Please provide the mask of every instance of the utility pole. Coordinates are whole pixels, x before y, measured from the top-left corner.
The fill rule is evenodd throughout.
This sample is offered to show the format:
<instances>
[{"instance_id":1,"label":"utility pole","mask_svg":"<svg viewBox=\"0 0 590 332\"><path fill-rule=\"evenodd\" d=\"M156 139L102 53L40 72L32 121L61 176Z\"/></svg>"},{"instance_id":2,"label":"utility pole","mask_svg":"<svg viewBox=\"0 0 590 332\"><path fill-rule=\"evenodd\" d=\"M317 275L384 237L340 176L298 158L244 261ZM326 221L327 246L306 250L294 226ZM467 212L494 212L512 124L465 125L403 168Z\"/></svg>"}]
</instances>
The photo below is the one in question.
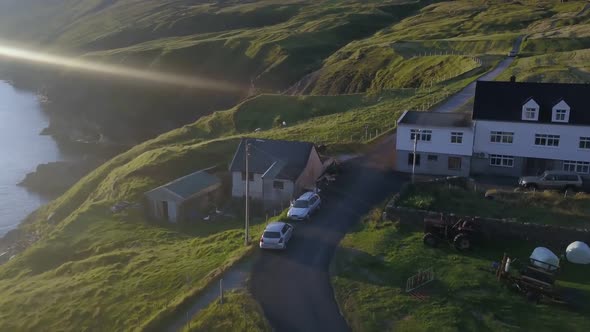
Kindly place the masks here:
<instances>
[{"instance_id":1,"label":"utility pole","mask_svg":"<svg viewBox=\"0 0 590 332\"><path fill-rule=\"evenodd\" d=\"M245 174L246 172L245 179L246 183L245 188L245 236L244 240L245 246L249 246L249 181L250 183L249 176L249 165L250 145L246 138L245 143Z\"/></svg>"},{"instance_id":2,"label":"utility pole","mask_svg":"<svg viewBox=\"0 0 590 332\"><path fill-rule=\"evenodd\" d=\"M413 185L415 181L415 176L416 156L418 139L419 134L420 136L421 130L419 129L417 130L416 131L414 137L413 153L412 164L412 176L411 181Z\"/></svg>"}]
</instances>

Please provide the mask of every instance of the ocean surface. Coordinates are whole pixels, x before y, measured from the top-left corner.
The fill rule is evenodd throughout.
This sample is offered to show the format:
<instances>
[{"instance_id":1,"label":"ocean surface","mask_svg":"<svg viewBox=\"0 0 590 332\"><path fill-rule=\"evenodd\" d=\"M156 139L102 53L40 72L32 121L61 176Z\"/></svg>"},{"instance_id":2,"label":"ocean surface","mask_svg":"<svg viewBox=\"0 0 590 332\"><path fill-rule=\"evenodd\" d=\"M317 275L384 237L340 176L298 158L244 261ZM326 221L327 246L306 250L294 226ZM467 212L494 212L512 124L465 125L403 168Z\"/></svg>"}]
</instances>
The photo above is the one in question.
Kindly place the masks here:
<instances>
[{"instance_id":1,"label":"ocean surface","mask_svg":"<svg viewBox=\"0 0 590 332\"><path fill-rule=\"evenodd\" d=\"M48 120L42 111L40 103L36 94L29 92L15 89L8 82L0 81L0 236L14 228L30 213L46 202L46 199L36 194L29 192L24 188L16 185L23 179L27 173L34 171L39 164L61 160L63 157L55 141L49 136L43 136L39 134L48 124Z\"/></svg>"}]
</instances>

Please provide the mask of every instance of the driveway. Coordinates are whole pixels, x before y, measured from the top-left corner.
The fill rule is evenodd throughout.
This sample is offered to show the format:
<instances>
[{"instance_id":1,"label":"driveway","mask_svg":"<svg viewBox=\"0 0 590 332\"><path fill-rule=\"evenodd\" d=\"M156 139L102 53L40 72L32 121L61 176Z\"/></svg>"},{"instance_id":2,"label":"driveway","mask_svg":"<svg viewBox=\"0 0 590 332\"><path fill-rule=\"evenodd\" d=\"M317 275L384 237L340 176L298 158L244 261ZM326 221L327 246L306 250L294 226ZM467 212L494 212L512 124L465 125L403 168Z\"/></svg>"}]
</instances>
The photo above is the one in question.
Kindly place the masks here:
<instances>
[{"instance_id":1,"label":"driveway","mask_svg":"<svg viewBox=\"0 0 590 332\"><path fill-rule=\"evenodd\" d=\"M277 331L348 331L349 327L339 311L331 285L328 268L336 247L350 228L375 206L399 190L406 177L392 171L395 158L395 135L391 135L380 142L368 153L356 159L346 162L345 171L337 183L325 193L326 198L322 205L322 210L315 215L310 222L299 222L293 223L297 228L286 252L262 252L259 258L254 265L249 287L254 297L260 304L273 329ZM464 104L474 96L476 83L474 82L434 110L438 112L451 112ZM491 71L479 78L481 80L493 80L513 62L515 58L506 58ZM519 37L515 43L514 48L519 49L523 37Z\"/></svg>"},{"instance_id":2,"label":"driveway","mask_svg":"<svg viewBox=\"0 0 590 332\"><path fill-rule=\"evenodd\" d=\"M391 171L390 161L384 162L382 150L390 141L384 139L385 144L381 144L373 149L373 153L348 162L344 167L344 172L338 182L328 189L321 210L308 222L293 222L296 228L288 249L284 252L263 252L254 266L250 284L250 289L255 298L261 305L269 322L276 331L348 331L349 329L335 301L328 270L332 256L341 239L359 219L379 203L398 191L404 180L402 176Z\"/></svg>"}]
</instances>

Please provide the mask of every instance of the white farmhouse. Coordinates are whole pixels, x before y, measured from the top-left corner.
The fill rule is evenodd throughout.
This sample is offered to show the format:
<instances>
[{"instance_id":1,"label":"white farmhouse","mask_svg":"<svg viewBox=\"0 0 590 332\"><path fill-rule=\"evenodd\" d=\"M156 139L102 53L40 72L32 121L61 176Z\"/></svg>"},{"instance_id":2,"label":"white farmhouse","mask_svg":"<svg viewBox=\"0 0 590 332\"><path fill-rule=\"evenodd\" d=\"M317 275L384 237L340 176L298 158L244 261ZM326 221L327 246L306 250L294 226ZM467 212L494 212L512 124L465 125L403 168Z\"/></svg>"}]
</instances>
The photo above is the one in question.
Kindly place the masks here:
<instances>
[{"instance_id":1,"label":"white farmhouse","mask_svg":"<svg viewBox=\"0 0 590 332\"><path fill-rule=\"evenodd\" d=\"M322 175L323 165L313 143L305 142L248 138L250 139L242 139L237 149L230 166L230 171L232 175L232 196L239 199L245 195L246 178L249 182L249 196L254 200L262 201L267 205L277 205L288 202L306 190L311 190L315 188L317 179ZM250 153L248 175L245 169L245 144L249 144Z\"/></svg>"},{"instance_id":2,"label":"white farmhouse","mask_svg":"<svg viewBox=\"0 0 590 332\"><path fill-rule=\"evenodd\" d=\"M477 82L473 113L472 117L475 128L475 134L471 172L475 174L494 174L514 176L538 174L546 170L559 170L575 172L585 175L590 174L590 84L533 83L512 81L508 82Z\"/></svg>"},{"instance_id":3,"label":"white farmhouse","mask_svg":"<svg viewBox=\"0 0 590 332\"><path fill-rule=\"evenodd\" d=\"M473 143L473 127L470 113L442 113L407 111L398 119L396 142L397 146L396 163L396 170L404 172L411 172L414 165L414 147L416 152L415 161L415 172L421 174L448 175L465 176L469 175Z\"/></svg>"}]
</instances>

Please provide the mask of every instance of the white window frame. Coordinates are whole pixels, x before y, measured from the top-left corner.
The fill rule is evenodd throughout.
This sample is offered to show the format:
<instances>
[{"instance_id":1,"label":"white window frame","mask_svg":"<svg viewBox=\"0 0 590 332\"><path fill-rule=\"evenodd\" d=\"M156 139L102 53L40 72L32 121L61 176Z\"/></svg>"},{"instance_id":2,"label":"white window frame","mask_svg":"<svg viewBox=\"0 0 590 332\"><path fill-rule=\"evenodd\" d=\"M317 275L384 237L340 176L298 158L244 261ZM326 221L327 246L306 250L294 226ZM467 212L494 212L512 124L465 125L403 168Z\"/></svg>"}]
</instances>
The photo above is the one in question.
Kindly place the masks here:
<instances>
[{"instance_id":1,"label":"white window frame","mask_svg":"<svg viewBox=\"0 0 590 332\"><path fill-rule=\"evenodd\" d=\"M542 134L535 134L535 138L534 143L535 146L550 147L559 147L560 139L560 135ZM539 144L538 145L537 140L539 140Z\"/></svg>"},{"instance_id":2,"label":"white window frame","mask_svg":"<svg viewBox=\"0 0 590 332\"><path fill-rule=\"evenodd\" d=\"M579 143L578 148L583 150L587 150L590 149L590 137L580 137L579 139Z\"/></svg>"},{"instance_id":3,"label":"white window frame","mask_svg":"<svg viewBox=\"0 0 590 332\"><path fill-rule=\"evenodd\" d=\"M537 109L530 107L526 107L524 113L525 111L525 117L524 115L525 120L535 120L537 116Z\"/></svg>"},{"instance_id":4,"label":"white window frame","mask_svg":"<svg viewBox=\"0 0 590 332\"><path fill-rule=\"evenodd\" d=\"M490 141L491 143L504 144L513 144L514 140L514 132L491 131L490 131Z\"/></svg>"},{"instance_id":5,"label":"white window frame","mask_svg":"<svg viewBox=\"0 0 590 332\"><path fill-rule=\"evenodd\" d=\"M522 107L522 111L521 118L524 121L538 121L539 111L540 106L531 98L530 100L525 103Z\"/></svg>"},{"instance_id":6,"label":"white window frame","mask_svg":"<svg viewBox=\"0 0 590 332\"><path fill-rule=\"evenodd\" d=\"M568 122L568 111L564 109L556 109L553 114L553 121L556 122Z\"/></svg>"},{"instance_id":7,"label":"white window frame","mask_svg":"<svg viewBox=\"0 0 590 332\"><path fill-rule=\"evenodd\" d=\"M490 166L495 167L500 167L513 168L514 166L514 157L512 156L500 155L491 154L489 157L490 161Z\"/></svg>"},{"instance_id":8,"label":"white window frame","mask_svg":"<svg viewBox=\"0 0 590 332\"><path fill-rule=\"evenodd\" d=\"M563 166L562 166L564 171L573 172L581 174L590 174L590 162L578 161L563 161Z\"/></svg>"},{"instance_id":9,"label":"white window frame","mask_svg":"<svg viewBox=\"0 0 590 332\"><path fill-rule=\"evenodd\" d=\"M418 141L427 142L431 142L432 138L432 130L431 130L430 130L410 129L410 141L414 141L416 136L414 135L419 134L417 135L417 139Z\"/></svg>"},{"instance_id":10,"label":"white window frame","mask_svg":"<svg viewBox=\"0 0 590 332\"><path fill-rule=\"evenodd\" d=\"M462 144L463 142L463 137L464 133L462 132L451 132L451 143L454 144Z\"/></svg>"},{"instance_id":11,"label":"white window frame","mask_svg":"<svg viewBox=\"0 0 590 332\"><path fill-rule=\"evenodd\" d=\"M558 103L552 108L552 122L567 123L569 122L570 112L570 108L568 104L564 101L563 100Z\"/></svg>"}]
</instances>

